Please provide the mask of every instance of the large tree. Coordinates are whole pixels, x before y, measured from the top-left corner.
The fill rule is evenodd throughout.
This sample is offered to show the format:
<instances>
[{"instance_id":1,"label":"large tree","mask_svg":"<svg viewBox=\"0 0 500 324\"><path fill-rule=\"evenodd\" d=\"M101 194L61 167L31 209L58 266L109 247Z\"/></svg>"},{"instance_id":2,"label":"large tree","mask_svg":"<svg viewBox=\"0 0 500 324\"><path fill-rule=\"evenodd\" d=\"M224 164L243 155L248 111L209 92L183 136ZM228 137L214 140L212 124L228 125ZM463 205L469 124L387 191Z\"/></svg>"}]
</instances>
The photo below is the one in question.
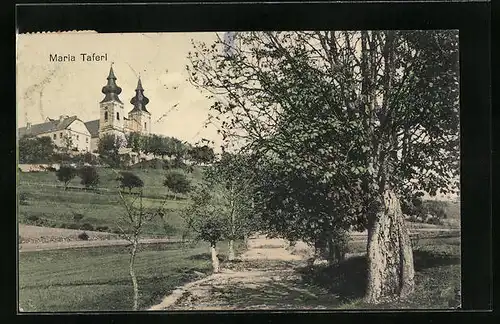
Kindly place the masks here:
<instances>
[{"instance_id":1,"label":"large tree","mask_svg":"<svg viewBox=\"0 0 500 324\"><path fill-rule=\"evenodd\" d=\"M19 163L23 164L38 163L48 163L52 162L52 158L54 154L55 147L54 143L50 137L34 137L24 136L19 139L18 145L19 151Z\"/></svg>"},{"instance_id":2,"label":"large tree","mask_svg":"<svg viewBox=\"0 0 500 324\"><path fill-rule=\"evenodd\" d=\"M379 302L385 297L406 296L414 289L414 271L412 249L399 202L419 190L434 194L439 190L444 193L457 189L459 132L458 109L458 33L454 31L328 31L323 32L262 32L240 33L229 45L220 39L214 44L195 43L188 68L193 83L208 92L214 103L211 108L216 115L212 120L220 120L219 131L228 142L237 140L240 147L260 156L262 163L280 163L286 177L292 174L315 177L318 183L331 183L334 187L328 196L346 211L341 217L357 226L364 226L368 231L368 284L366 298L368 302Z\"/></svg>"}]
</instances>

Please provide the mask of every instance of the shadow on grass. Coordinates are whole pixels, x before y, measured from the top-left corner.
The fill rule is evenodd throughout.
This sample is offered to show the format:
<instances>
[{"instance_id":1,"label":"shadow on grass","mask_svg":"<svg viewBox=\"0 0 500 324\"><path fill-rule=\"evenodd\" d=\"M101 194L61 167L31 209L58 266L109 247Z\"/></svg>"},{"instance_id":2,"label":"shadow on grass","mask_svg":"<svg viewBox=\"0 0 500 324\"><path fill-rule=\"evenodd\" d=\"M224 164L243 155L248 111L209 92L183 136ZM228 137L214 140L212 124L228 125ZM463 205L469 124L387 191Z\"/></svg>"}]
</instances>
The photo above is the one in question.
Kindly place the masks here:
<instances>
[{"instance_id":1,"label":"shadow on grass","mask_svg":"<svg viewBox=\"0 0 500 324\"><path fill-rule=\"evenodd\" d=\"M337 295L340 302L346 302L361 298L365 295L367 280L367 261L365 256L354 256L338 264L327 266L305 267L299 268L298 271L302 276L303 282L326 289L332 294ZM426 269L460 264L460 258L455 255L416 250L414 256L415 271L418 272Z\"/></svg>"}]
</instances>

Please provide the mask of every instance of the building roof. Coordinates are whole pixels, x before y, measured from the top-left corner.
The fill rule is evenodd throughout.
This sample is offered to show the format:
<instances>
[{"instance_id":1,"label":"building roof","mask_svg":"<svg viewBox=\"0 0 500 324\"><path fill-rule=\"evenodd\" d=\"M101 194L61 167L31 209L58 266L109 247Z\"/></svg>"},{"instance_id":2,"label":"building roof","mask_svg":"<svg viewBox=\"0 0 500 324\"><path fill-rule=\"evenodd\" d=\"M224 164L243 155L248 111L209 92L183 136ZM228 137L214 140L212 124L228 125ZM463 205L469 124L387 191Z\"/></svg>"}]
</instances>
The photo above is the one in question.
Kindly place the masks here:
<instances>
[{"instance_id":1,"label":"building roof","mask_svg":"<svg viewBox=\"0 0 500 324\"><path fill-rule=\"evenodd\" d=\"M112 66L111 66L108 77L107 78L108 82L107 85L102 88L102 93L105 94L105 98L100 102L102 103L110 101L116 101L120 103L122 103L118 96L122 91L122 90L116 83L117 78L116 77L113 70Z\"/></svg>"},{"instance_id":2,"label":"building roof","mask_svg":"<svg viewBox=\"0 0 500 324\"><path fill-rule=\"evenodd\" d=\"M132 113L139 112L143 111L149 114L149 112L146 108L146 106L149 102L149 99L143 95L144 90L142 86L141 80L139 77L137 86L135 91L136 95L132 98L130 102L135 107L128 113Z\"/></svg>"},{"instance_id":3,"label":"building roof","mask_svg":"<svg viewBox=\"0 0 500 324\"><path fill-rule=\"evenodd\" d=\"M91 135L91 138L99 137L99 129L100 121L98 118L97 120L93 120L91 121L85 122L85 126L86 126Z\"/></svg>"},{"instance_id":4,"label":"building roof","mask_svg":"<svg viewBox=\"0 0 500 324\"><path fill-rule=\"evenodd\" d=\"M66 116L68 117L62 117L58 119L49 119L44 123L32 125L28 127L23 127L19 128L18 133L19 131L19 136L29 135L36 136L42 134L66 129L73 122L78 119L77 116L70 116L72 117Z\"/></svg>"}]
</instances>

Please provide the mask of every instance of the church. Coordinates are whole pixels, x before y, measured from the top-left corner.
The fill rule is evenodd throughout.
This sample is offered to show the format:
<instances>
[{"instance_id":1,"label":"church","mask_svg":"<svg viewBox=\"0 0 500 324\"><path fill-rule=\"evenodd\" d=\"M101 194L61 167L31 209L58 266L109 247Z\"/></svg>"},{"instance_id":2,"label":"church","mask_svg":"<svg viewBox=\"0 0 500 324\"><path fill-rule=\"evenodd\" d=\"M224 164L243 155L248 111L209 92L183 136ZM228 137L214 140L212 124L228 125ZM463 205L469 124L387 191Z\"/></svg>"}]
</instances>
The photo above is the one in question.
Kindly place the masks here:
<instances>
[{"instance_id":1,"label":"church","mask_svg":"<svg viewBox=\"0 0 500 324\"><path fill-rule=\"evenodd\" d=\"M132 132L136 132L148 136L151 132L151 114L146 107L150 100L145 96L140 77L135 90L135 95L131 98L130 103L132 106L130 111L126 113L126 108L119 96L123 90L117 84L112 65L107 78L107 84L101 89L105 97L99 102L100 112L99 119L84 122L76 116L61 116L57 119L47 118L44 123L32 125L28 123L25 127L19 128L19 136L23 136L50 137L56 146L61 147L66 147L69 139L73 149L82 152L96 152L100 138L108 134L112 134L125 139L125 135ZM127 153L128 150L123 149L121 153Z\"/></svg>"}]
</instances>

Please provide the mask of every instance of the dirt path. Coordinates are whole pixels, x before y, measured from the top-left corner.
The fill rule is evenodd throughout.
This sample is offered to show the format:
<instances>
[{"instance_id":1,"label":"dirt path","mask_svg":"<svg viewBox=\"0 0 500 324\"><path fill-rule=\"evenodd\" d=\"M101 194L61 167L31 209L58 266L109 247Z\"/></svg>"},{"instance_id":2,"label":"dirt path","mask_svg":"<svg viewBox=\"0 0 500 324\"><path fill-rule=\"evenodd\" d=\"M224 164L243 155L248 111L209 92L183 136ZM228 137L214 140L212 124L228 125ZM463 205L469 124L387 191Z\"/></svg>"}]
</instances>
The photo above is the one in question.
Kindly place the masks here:
<instances>
[{"instance_id":1,"label":"dirt path","mask_svg":"<svg viewBox=\"0 0 500 324\"><path fill-rule=\"evenodd\" d=\"M291 252L286 241L279 239L271 239L261 236L249 240L248 249L240 258L240 262L225 265L220 273L213 274L203 279L189 283L177 289L171 294L165 297L161 303L150 308L150 310L219 310L242 309L279 309L300 308L301 301L305 298L315 298L319 297L298 285L300 279L295 271L296 267L304 265L307 257L307 247L299 243L295 246L295 250ZM322 308L319 304L317 308Z\"/></svg>"}]
</instances>

